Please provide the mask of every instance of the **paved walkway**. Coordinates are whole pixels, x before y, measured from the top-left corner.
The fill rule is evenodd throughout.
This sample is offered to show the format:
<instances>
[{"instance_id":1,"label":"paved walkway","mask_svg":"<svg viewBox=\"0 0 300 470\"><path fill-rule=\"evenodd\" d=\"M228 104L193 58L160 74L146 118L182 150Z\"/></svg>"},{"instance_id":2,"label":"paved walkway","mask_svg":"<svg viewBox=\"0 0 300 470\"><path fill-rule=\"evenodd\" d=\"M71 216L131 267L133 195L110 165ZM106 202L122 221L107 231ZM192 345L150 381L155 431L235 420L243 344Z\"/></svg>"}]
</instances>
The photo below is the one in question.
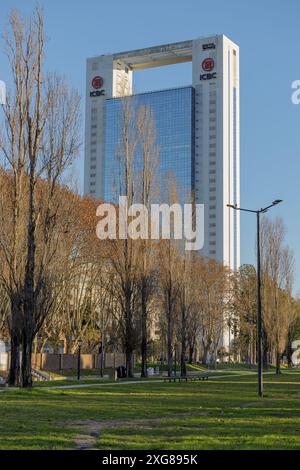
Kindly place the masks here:
<instances>
[{"instance_id":1,"label":"paved walkway","mask_svg":"<svg viewBox=\"0 0 300 470\"><path fill-rule=\"evenodd\" d=\"M151 379L149 380L143 380L135 381L137 380L125 381L121 381L101 383L82 384L64 385L57 385L41 387L35 387L35 389L43 390L44 389L65 389L80 388L95 387L121 385L142 384L159 383L163 383L166 379ZM241 374L231 374L221 375L209 376L209 380L214 379L226 378L231 377L241 377L257 375L257 373L251 373ZM273 372L268 372L264 374L269 374Z\"/></svg>"},{"instance_id":2,"label":"paved walkway","mask_svg":"<svg viewBox=\"0 0 300 470\"><path fill-rule=\"evenodd\" d=\"M164 383L165 379L151 379L149 380L138 380L122 381L99 383L81 384L59 385L52 385L40 387L34 387L34 389L39 390L62 389L72 389L96 387L112 386L119 385L128 385L135 384L133 385L141 384L160 383ZM210 381L212 379L217 379L242 377L254 376L258 374L255 372L249 372L245 373L237 374L215 375L213 376L208 375ZM17 388L4 387L6 388L0 389L0 392L9 391L14 391L19 389ZM264 372L264 375L270 374L274 374L274 372Z\"/></svg>"}]
</instances>

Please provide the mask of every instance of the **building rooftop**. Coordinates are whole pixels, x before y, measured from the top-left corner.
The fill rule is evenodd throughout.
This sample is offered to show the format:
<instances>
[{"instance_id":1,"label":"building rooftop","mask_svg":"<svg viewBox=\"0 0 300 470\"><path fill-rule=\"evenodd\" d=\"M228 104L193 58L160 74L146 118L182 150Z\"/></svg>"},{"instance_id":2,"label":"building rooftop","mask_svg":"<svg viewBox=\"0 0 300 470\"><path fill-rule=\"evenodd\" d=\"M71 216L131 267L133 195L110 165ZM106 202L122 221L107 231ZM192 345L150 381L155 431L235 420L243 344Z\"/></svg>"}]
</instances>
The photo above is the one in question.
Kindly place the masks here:
<instances>
[{"instance_id":1,"label":"building rooftop","mask_svg":"<svg viewBox=\"0 0 300 470\"><path fill-rule=\"evenodd\" d=\"M139 70L147 68L159 67L165 65L173 64L192 61L192 51L193 39L184 41L155 46L139 49L115 53L109 54L102 54L102 56L108 56L113 58L114 62L119 60L124 63L131 70ZM214 40L220 36L213 34L207 37L202 36L197 39L201 39ZM227 38L234 46L238 49L237 45ZM221 36L226 38L226 36L222 35Z\"/></svg>"},{"instance_id":2,"label":"building rooftop","mask_svg":"<svg viewBox=\"0 0 300 470\"><path fill-rule=\"evenodd\" d=\"M192 60L192 39L187 41L179 42L163 45L128 51L113 54L113 60L120 60L126 64L131 70L137 70L146 68L178 63L183 62L187 62Z\"/></svg>"}]
</instances>

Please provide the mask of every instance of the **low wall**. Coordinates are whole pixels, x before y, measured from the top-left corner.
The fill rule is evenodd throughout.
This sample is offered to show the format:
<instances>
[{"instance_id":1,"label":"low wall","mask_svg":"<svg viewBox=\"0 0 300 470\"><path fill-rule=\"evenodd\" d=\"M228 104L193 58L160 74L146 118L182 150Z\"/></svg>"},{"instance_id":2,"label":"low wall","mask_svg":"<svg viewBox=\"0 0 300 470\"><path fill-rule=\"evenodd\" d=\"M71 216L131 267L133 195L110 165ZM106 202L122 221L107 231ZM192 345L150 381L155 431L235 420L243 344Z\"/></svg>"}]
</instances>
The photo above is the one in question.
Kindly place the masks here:
<instances>
[{"instance_id":1,"label":"low wall","mask_svg":"<svg viewBox=\"0 0 300 470\"><path fill-rule=\"evenodd\" d=\"M62 370L77 369L77 354L51 354L40 353L32 355L32 368L56 371ZM101 354L81 354L81 369L100 369L101 361ZM108 368L117 367L125 364L125 355L121 353L105 353L103 359L103 367Z\"/></svg>"},{"instance_id":2,"label":"low wall","mask_svg":"<svg viewBox=\"0 0 300 470\"><path fill-rule=\"evenodd\" d=\"M32 354L32 367L35 369L40 369L54 371L77 369L77 354L53 354L39 353L37 354ZM121 353L104 353L103 362L103 368L110 368L117 367L121 365L125 365L125 355ZM101 365L101 354L81 354L81 369L100 369ZM9 353L0 353L0 370L7 371L9 367Z\"/></svg>"}]
</instances>

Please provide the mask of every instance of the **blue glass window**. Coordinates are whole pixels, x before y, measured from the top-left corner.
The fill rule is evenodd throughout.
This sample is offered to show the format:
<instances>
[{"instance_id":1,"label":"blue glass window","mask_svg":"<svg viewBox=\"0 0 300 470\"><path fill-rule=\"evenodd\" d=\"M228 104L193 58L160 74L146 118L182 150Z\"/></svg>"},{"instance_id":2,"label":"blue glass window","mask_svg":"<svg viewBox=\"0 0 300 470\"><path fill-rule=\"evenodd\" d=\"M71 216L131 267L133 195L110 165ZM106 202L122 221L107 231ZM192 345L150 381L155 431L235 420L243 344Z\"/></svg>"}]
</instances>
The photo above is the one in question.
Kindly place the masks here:
<instances>
[{"instance_id":1,"label":"blue glass window","mask_svg":"<svg viewBox=\"0 0 300 470\"><path fill-rule=\"evenodd\" d=\"M104 176L104 196L106 201L116 201L120 192L120 173L118 161L118 156L122 150L121 138L122 120L122 100L129 100L136 111L142 106L150 108L156 130L156 143L159 147L159 151L155 173L157 184L160 190L159 202L164 202L163 189L166 185L166 177L171 174L175 179L178 188L180 202L189 201L191 192L194 188L194 90L192 86L154 92L138 94L125 98L114 98L106 100L105 105L105 153ZM138 175L141 164L141 153L138 145L134 157L134 172Z\"/></svg>"}]
</instances>

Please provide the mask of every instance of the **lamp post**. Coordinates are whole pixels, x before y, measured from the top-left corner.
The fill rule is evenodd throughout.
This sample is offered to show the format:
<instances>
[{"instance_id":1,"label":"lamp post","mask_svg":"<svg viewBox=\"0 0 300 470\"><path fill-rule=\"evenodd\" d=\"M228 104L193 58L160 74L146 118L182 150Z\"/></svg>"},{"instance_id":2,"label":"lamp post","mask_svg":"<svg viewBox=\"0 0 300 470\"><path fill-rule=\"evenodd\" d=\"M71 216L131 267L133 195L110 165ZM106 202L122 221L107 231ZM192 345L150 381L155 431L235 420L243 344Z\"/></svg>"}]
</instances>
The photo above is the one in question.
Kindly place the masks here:
<instances>
[{"instance_id":1,"label":"lamp post","mask_svg":"<svg viewBox=\"0 0 300 470\"><path fill-rule=\"evenodd\" d=\"M78 341L78 345L77 362L77 379L80 380L81 366L81 352L82 344L82 340L80 340Z\"/></svg>"},{"instance_id":2,"label":"lamp post","mask_svg":"<svg viewBox=\"0 0 300 470\"><path fill-rule=\"evenodd\" d=\"M236 205L228 204L227 203L227 207L237 210L256 214L257 224L257 351L258 373L258 396L261 397L263 396L263 377L262 372L263 372L262 349L262 314L261 291L261 269L260 236L260 214L265 213L271 208L278 204L282 202L282 200L278 199L274 201L270 205L265 207L258 210L253 210L241 208Z\"/></svg>"},{"instance_id":3,"label":"lamp post","mask_svg":"<svg viewBox=\"0 0 300 470\"><path fill-rule=\"evenodd\" d=\"M102 338L99 344L100 363L100 376L102 379L103 375L103 335Z\"/></svg>"},{"instance_id":4,"label":"lamp post","mask_svg":"<svg viewBox=\"0 0 300 470\"><path fill-rule=\"evenodd\" d=\"M174 375L176 379L177 373L177 345L175 342L174 353Z\"/></svg>"}]
</instances>

